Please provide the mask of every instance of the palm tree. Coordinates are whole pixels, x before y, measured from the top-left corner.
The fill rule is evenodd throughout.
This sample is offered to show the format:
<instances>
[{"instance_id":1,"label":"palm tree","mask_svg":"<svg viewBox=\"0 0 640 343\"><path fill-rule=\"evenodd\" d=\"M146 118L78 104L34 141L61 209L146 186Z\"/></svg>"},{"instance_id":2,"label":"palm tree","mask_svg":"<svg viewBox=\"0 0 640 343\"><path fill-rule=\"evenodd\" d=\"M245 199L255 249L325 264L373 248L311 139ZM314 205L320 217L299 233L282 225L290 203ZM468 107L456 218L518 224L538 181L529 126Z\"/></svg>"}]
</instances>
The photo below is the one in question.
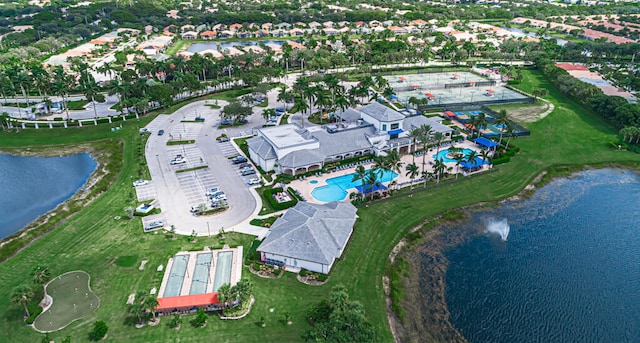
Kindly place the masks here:
<instances>
[{"instance_id":1,"label":"palm tree","mask_svg":"<svg viewBox=\"0 0 640 343\"><path fill-rule=\"evenodd\" d=\"M140 291L136 293L135 298L136 299L131 306L129 310L129 312L133 314L137 317L138 321L137 323L143 323L143 319L142 318L146 313L146 308L144 304L146 299L146 293L141 291Z\"/></svg>"},{"instance_id":2,"label":"palm tree","mask_svg":"<svg viewBox=\"0 0 640 343\"><path fill-rule=\"evenodd\" d=\"M378 180L378 173L373 170L369 170L369 171L366 175L365 179L366 181L366 185L365 190L370 190L371 196L371 200L373 200L374 191L375 187L379 185L380 183Z\"/></svg>"},{"instance_id":3,"label":"palm tree","mask_svg":"<svg viewBox=\"0 0 640 343\"><path fill-rule=\"evenodd\" d=\"M413 182L416 177L419 173L419 169L417 165L414 163L407 165L406 169L407 171L406 176L407 176L411 179L411 183L410 190L414 189L413 188Z\"/></svg>"},{"instance_id":4,"label":"palm tree","mask_svg":"<svg viewBox=\"0 0 640 343\"><path fill-rule=\"evenodd\" d=\"M475 121L475 125L478 131L478 136L480 133L480 131L481 129L486 127L487 125L487 120L486 116L482 111L481 113L475 116L474 115Z\"/></svg>"},{"instance_id":5,"label":"palm tree","mask_svg":"<svg viewBox=\"0 0 640 343\"><path fill-rule=\"evenodd\" d=\"M83 92L85 96L89 101L89 98L92 102L93 107L94 111L94 118L97 118L97 112L95 100L95 96L99 93L99 87L95 81L93 80L89 80L89 81L84 83Z\"/></svg>"},{"instance_id":6,"label":"palm tree","mask_svg":"<svg viewBox=\"0 0 640 343\"><path fill-rule=\"evenodd\" d=\"M26 313L27 318L31 316L28 310L27 304L33 299L34 293L30 287L26 285L21 285L14 289L11 298L12 303L17 304L22 304Z\"/></svg>"},{"instance_id":7,"label":"palm tree","mask_svg":"<svg viewBox=\"0 0 640 343\"><path fill-rule=\"evenodd\" d=\"M182 317L178 314L174 314L172 319L171 322L171 326L177 330L180 328L180 324L182 323Z\"/></svg>"},{"instance_id":8,"label":"palm tree","mask_svg":"<svg viewBox=\"0 0 640 343\"><path fill-rule=\"evenodd\" d=\"M37 266L33 269L32 273L33 279L36 284L43 284L50 280L51 276L51 272L47 266Z\"/></svg>"},{"instance_id":9,"label":"palm tree","mask_svg":"<svg viewBox=\"0 0 640 343\"><path fill-rule=\"evenodd\" d=\"M477 159L479 155L477 151L473 150L472 150L468 152L465 157L467 162L469 162L471 166L475 165L476 159ZM484 159L483 162L484 164Z\"/></svg>"},{"instance_id":10,"label":"palm tree","mask_svg":"<svg viewBox=\"0 0 640 343\"><path fill-rule=\"evenodd\" d=\"M218 288L218 296L219 302L225 306L227 306L227 302L229 304L233 302L232 296L231 289L230 285L225 283Z\"/></svg>"},{"instance_id":11,"label":"palm tree","mask_svg":"<svg viewBox=\"0 0 640 343\"><path fill-rule=\"evenodd\" d=\"M397 150L391 150L387 155L385 159L386 159L386 164L387 170L390 170L395 172L398 174L402 173L401 172L402 167L403 163L401 160L401 156L399 154Z\"/></svg>"},{"instance_id":12,"label":"palm tree","mask_svg":"<svg viewBox=\"0 0 640 343\"><path fill-rule=\"evenodd\" d=\"M498 126L499 125L501 126L498 146L500 146L503 138L503 134L504 132L503 128L507 126L508 125L510 121L507 113L505 109L501 110L497 113L494 121L494 125Z\"/></svg>"},{"instance_id":13,"label":"palm tree","mask_svg":"<svg viewBox=\"0 0 640 343\"><path fill-rule=\"evenodd\" d=\"M315 96L314 105L320 109L319 118L320 116L320 124L322 124L322 119L324 110L327 105L329 105L330 99L325 91L322 87L315 87L316 92Z\"/></svg>"},{"instance_id":14,"label":"palm tree","mask_svg":"<svg viewBox=\"0 0 640 343\"><path fill-rule=\"evenodd\" d=\"M437 177L437 183L439 183L440 179L449 168L446 166L442 158L435 160L434 167L434 171Z\"/></svg>"},{"instance_id":15,"label":"palm tree","mask_svg":"<svg viewBox=\"0 0 640 343\"><path fill-rule=\"evenodd\" d=\"M377 85L378 89L382 90L388 87L389 84L387 79L385 78L381 75L377 75L375 78L375 84Z\"/></svg>"},{"instance_id":16,"label":"palm tree","mask_svg":"<svg viewBox=\"0 0 640 343\"><path fill-rule=\"evenodd\" d=\"M511 138L517 138L517 136L514 125L510 122L508 123L506 127L507 132L506 133L508 138L505 147L505 151L509 149L508 148Z\"/></svg>"},{"instance_id":17,"label":"palm tree","mask_svg":"<svg viewBox=\"0 0 640 343\"><path fill-rule=\"evenodd\" d=\"M482 163L484 166L485 161L488 160L489 156L489 151L487 150L482 150L480 153L480 155L482 159Z\"/></svg>"},{"instance_id":18,"label":"palm tree","mask_svg":"<svg viewBox=\"0 0 640 343\"><path fill-rule=\"evenodd\" d=\"M354 176L353 177L351 181L351 182L355 182L356 181L361 180L363 188L364 188L366 181L365 179L366 175L366 171L364 166L362 165L360 165L356 167Z\"/></svg>"},{"instance_id":19,"label":"palm tree","mask_svg":"<svg viewBox=\"0 0 640 343\"><path fill-rule=\"evenodd\" d=\"M159 304L159 303L156 297L146 297L144 300L143 306L145 310L146 311L151 313L152 314L153 322L157 321L156 320L156 314L155 309Z\"/></svg>"},{"instance_id":20,"label":"palm tree","mask_svg":"<svg viewBox=\"0 0 640 343\"><path fill-rule=\"evenodd\" d=\"M422 168L423 172L425 170L426 162L425 163L426 156L426 152L428 144L432 141L432 126L428 124L424 124L420 126L420 138L419 138L423 145L423 150L424 148L425 152L422 157Z\"/></svg>"},{"instance_id":21,"label":"palm tree","mask_svg":"<svg viewBox=\"0 0 640 343\"><path fill-rule=\"evenodd\" d=\"M301 97L295 99L295 105L299 112L301 116L301 126L304 127L304 114L309 107L306 101Z\"/></svg>"},{"instance_id":22,"label":"palm tree","mask_svg":"<svg viewBox=\"0 0 640 343\"><path fill-rule=\"evenodd\" d=\"M413 127L409 132L407 136L407 138L412 139L413 151L411 151L413 157L412 158L412 163L416 164L415 163L415 153L417 146L417 140L422 136L422 132L419 128Z\"/></svg>"},{"instance_id":23,"label":"palm tree","mask_svg":"<svg viewBox=\"0 0 640 343\"><path fill-rule=\"evenodd\" d=\"M423 184L425 189L428 181L432 176L432 173L428 171L424 170L426 171L422 171L421 175L424 181Z\"/></svg>"},{"instance_id":24,"label":"palm tree","mask_svg":"<svg viewBox=\"0 0 640 343\"><path fill-rule=\"evenodd\" d=\"M436 156L438 155L440 148L440 146L446 137L443 132L435 132L435 133L433 137L433 141L436 145L437 147Z\"/></svg>"},{"instance_id":25,"label":"palm tree","mask_svg":"<svg viewBox=\"0 0 640 343\"><path fill-rule=\"evenodd\" d=\"M461 153L456 153L454 157L454 159L456 162L456 180L458 177L460 164L465 161L465 156Z\"/></svg>"}]
</instances>

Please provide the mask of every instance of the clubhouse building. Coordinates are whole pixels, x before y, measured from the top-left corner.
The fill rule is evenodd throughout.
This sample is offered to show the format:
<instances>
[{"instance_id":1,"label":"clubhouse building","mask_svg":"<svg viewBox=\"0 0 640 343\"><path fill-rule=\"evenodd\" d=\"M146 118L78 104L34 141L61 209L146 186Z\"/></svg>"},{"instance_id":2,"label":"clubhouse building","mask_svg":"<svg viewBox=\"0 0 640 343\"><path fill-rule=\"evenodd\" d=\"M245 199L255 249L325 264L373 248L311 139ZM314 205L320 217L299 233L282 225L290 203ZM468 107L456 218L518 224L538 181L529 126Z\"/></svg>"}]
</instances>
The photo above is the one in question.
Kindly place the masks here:
<instances>
[{"instance_id":1,"label":"clubhouse building","mask_svg":"<svg viewBox=\"0 0 640 343\"><path fill-rule=\"evenodd\" d=\"M379 103L374 102L359 109L348 109L341 114L341 122L318 127L303 128L296 124L289 124L258 129L256 137L251 138L247 142L251 159L264 170L274 170L278 173L282 173L294 175L320 169L327 163L369 154L382 155L391 150L397 150L401 155L411 152L412 139L408 138L409 131L426 124L431 126L433 132L441 132L450 139L453 129L441 123L442 118L431 118L420 115L403 114Z\"/></svg>"}]
</instances>

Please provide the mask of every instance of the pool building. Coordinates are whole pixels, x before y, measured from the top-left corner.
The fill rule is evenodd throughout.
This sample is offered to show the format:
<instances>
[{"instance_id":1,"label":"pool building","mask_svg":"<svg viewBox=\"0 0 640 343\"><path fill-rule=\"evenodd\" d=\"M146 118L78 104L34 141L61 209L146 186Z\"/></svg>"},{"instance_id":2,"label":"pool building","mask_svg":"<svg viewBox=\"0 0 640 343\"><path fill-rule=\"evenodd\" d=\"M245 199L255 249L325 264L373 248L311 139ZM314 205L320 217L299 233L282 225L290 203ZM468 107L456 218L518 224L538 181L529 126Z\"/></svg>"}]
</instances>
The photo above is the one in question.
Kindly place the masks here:
<instances>
[{"instance_id":1,"label":"pool building","mask_svg":"<svg viewBox=\"0 0 640 343\"><path fill-rule=\"evenodd\" d=\"M340 258L353 231L353 227L357 218L355 206L347 202L333 202L325 204L314 204L306 202L299 202L274 222L264 240L257 249L264 263L281 267L286 270L297 272L302 268L319 273L328 274L335 261Z\"/></svg>"},{"instance_id":2,"label":"pool building","mask_svg":"<svg viewBox=\"0 0 640 343\"><path fill-rule=\"evenodd\" d=\"M179 252L168 261L158 294L158 305L155 311L160 314L189 313L201 308L207 311L221 310L224 306L218 301L217 291L221 285L226 284L233 286L241 279L242 265L242 246L235 248L226 248L218 250L209 250L186 252Z\"/></svg>"},{"instance_id":3,"label":"pool building","mask_svg":"<svg viewBox=\"0 0 640 343\"><path fill-rule=\"evenodd\" d=\"M410 153L413 142L408 136L410 130L426 124L432 127L433 132L441 132L449 139L454 129L441 123L442 118L431 118L420 115L405 115L381 104L375 102L358 109L349 109L340 115L343 119L339 123L303 128L295 124L290 124L257 129L257 136L247 140L250 158L265 171L274 170L278 173L295 175L321 169L327 163L369 154L380 155L391 150L396 150L401 154Z\"/></svg>"}]
</instances>

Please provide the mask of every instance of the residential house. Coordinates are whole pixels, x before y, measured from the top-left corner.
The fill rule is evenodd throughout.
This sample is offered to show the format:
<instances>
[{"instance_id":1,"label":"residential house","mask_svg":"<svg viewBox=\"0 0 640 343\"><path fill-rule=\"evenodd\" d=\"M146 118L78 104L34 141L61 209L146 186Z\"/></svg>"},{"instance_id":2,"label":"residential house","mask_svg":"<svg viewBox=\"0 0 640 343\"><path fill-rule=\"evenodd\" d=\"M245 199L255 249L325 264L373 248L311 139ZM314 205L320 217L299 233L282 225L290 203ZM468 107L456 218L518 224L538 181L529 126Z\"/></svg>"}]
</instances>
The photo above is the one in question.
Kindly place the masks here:
<instances>
[{"instance_id":1,"label":"residential house","mask_svg":"<svg viewBox=\"0 0 640 343\"><path fill-rule=\"evenodd\" d=\"M229 30L236 32L243 28L243 25L238 23L234 23L229 26Z\"/></svg>"},{"instance_id":2,"label":"residential house","mask_svg":"<svg viewBox=\"0 0 640 343\"><path fill-rule=\"evenodd\" d=\"M390 26L389 29L392 33L397 34L407 34L408 32L406 28L397 26Z\"/></svg>"},{"instance_id":3,"label":"residential house","mask_svg":"<svg viewBox=\"0 0 640 343\"><path fill-rule=\"evenodd\" d=\"M195 31L195 29L196 29L194 25L187 24L180 27L181 32L191 31Z\"/></svg>"},{"instance_id":4,"label":"residential house","mask_svg":"<svg viewBox=\"0 0 640 343\"><path fill-rule=\"evenodd\" d=\"M261 29L266 30L271 30L273 28L273 24L271 23L265 23L261 25Z\"/></svg>"},{"instance_id":5,"label":"residential house","mask_svg":"<svg viewBox=\"0 0 640 343\"><path fill-rule=\"evenodd\" d=\"M228 30L224 30L218 33L218 38L224 39L229 38L230 38L234 37L235 33L232 31Z\"/></svg>"},{"instance_id":6,"label":"residential house","mask_svg":"<svg viewBox=\"0 0 640 343\"><path fill-rule=\"evenodd\" d=\"M307 24L303 22L297 22L293 24L295 25L293 26L300 28L306 28L307 26Z\"/></svg>"},{"instance_id":7,"label":"residential house","mask_svg":"<svg viewBox=\"0 0 640 343\"><path fill-rule=\"evenodd\" d=\"M186 40L190 40L195 39L198 37L198 33L194 31L186 31L181 34L181 38Z\"/></svg>"},{"instance_id":8,"label":"residential house","mask_svg":"<svg viewBox=\"0 0 640 343\"><path fill-rule=\"evenodd\" d=\"M265 29L259 29L254 32L254 36L257 37L269 37L270 35L269 31Z\"/></svg>"},{"instance_id":9,"label":"residential house","mask_svg":"<svg viewBox=\"0 0 640 343\"><path fill-rule=\"evenodd\" d=\"M200 33L201 40L202 39L208 40L212 39L214 39L217 37L217 33L216 31L212 31L208 30Z\"/></svg>"},{"instance_id":10,"label":"residential house","mask_svg":"<svg viewBox=\"0 0 640 343\"><path fill-rule=\"evenodd\" d=\"M291 30L289 32L290 37L291 36L303 36L305 32L305 31L298 28L295 28Z\"/></svg>"},{"instance_id":11,"label":"residential house","mask_svg":"<svg viewBox=\"0 0 640 343\"><path fill-rule=\"evenodd\" d=\"M309 28L314 29L312 30L317 30L321 28L322 28L322 24L319 23L315 21L313 21L308 24Z\"/></svg>"},{"instance_id":12,"label":"residential house","mask_svg":"<svg viewBox=\"0 0 640 343\"><path fill-rule=\"evenodd\" d=\"M326 35L337 35L339 31L333 28L324 28L323 31Z\"/></svg>"},{"instance_id":13,"label":"residential house","mask_svg":"<svg viewBox=\"0 0 640 343\"><path fill-rule=\"evenodd\" d=\"M327 21L323 23L323 26L326 28L333 28L335 24L334 23L333 21Z\"/></svg>"},{"instance_id":14,"label":"residential house","mask_svg":"<svg viewBox=\"0 0 640 343\"><path fill-rule=\"evenodd\" d=\"M278 29L283 30L287 30L291 29L292 25L288 23L284 22L277 24L274 26Z\"/></svg>"}]
</instances>

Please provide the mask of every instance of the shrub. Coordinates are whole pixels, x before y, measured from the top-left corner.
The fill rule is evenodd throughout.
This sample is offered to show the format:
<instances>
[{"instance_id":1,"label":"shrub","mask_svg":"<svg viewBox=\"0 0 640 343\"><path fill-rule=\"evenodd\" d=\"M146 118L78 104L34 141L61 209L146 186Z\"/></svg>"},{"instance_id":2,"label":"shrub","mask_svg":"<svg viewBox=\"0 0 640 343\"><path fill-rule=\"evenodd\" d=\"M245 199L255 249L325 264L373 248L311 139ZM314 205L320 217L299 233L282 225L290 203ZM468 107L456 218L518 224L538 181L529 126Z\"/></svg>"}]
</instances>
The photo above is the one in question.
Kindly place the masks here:
<instances>
[{"instance_id":1,"label":"shrub","mask_svg":"<svg viewBox=\"0 0 640 343\"><path fill-rule=\"evenodd\" d=\"M494 158L491 162L495 165L503 164L504 163L508 163L510 160L510 156L501 156L503 157Z\"/></svg>"},{"instance_id":2,"label":"shrub","mask_svg":"<svg viewBox=\"0 0 640 343\"><path fill-rule=\"evenodd\" d=\"M324 274L318 274L317 279L317 281L322 282L326 281L328 277L328 275Z\"/></svg>"},{"instance_id":3,"label":"shrub","mask_svg":"<svg viewBox=\"0 0 640 343\"><path fill-rule=\"evenodd\" d=\"M39 305L37 306L29 306L29 310L30 316L26 319L26 323L28 324L32 324L38 316L40 314L41 314L43 309Z\"/></svg>"},{"instance_id":4,"label":"shrub","mask_svg":"<svg viewBox=\"0 0 640 343\"><path fill-rule=\"evenodd\" d=\"M638 145L629 145L627 148L627 150L635 153L640 154L640 146Z\"/></svg>"},{"instance_id":5,"label":"shrub","mask_svg":"<svg viewBox=\"0 0 640 343\"><path fill-rule=\"evenodd\" d=\"M289 201L280 203L276 201L276 200L272 194L284 192L283 191L283 189L278 187L279 188L275 188L267 189L264 192L264 196L267 200L273 209L277 211L283 210L289 208L293 206L297 203L297 199L293 197L291 201Z\"/></svg>"},{"instance_id":6,"label":"shrub","mask_svg":"<svg viewBox=\"0 0 640 343\"><path fill-rule=\"evenodd\" d=\"M305 269L301 269L299 273L300 276L303 277L307 275L307 271Z\"/></svg>"},{"instance_id":7,"label":"shrub","mask_svg":"<svg viewBox=\"0 0 640 343\"><path fill-rule=\"evenodd\" d=\"M100 340L106 336L108 329L108 327L104 321L96 321L92 330L90 334L91 339L96 341Z\"/></svg>"}]
</instances>

